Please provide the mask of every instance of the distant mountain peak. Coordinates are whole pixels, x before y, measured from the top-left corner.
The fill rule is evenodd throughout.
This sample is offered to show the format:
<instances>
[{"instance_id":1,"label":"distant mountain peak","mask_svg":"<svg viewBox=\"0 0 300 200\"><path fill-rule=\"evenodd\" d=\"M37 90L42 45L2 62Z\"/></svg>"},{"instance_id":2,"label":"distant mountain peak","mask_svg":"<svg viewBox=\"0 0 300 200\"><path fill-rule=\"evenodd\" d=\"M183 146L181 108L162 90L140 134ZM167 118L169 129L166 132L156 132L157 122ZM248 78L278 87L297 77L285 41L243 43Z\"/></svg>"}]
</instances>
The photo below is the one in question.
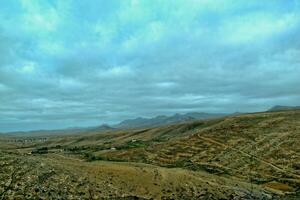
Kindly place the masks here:
<instances>
[{"instance_id":1,"label":"distant mountain peak","mask_svg":"<svg viewBox=\"0 0 300 200\"><path fill-rule=\"evenodd\" d=\"M183 114L177 113L171 116L160 115L152 118L147 118L137 117L139 118L125 120L114 126L112 127L121 128L134 128L147 127L163 125L172 124L189 121L196 120L213 118L225 116L227 114L211 113L205 113L191 112L193 113L189 113Z\"/></svg>"},{"instance_id":2,"label":"distant mountain peak","mask_svg":"<svg viewBox=\"0 0 300 200\"><path fill-rule=\"evenodd\" d=\"M274 106L270 109L267 111L280 111L291 110L295 110L300 109L300 106L288 106L276 105Z\"/></svg>"}]
</instances>

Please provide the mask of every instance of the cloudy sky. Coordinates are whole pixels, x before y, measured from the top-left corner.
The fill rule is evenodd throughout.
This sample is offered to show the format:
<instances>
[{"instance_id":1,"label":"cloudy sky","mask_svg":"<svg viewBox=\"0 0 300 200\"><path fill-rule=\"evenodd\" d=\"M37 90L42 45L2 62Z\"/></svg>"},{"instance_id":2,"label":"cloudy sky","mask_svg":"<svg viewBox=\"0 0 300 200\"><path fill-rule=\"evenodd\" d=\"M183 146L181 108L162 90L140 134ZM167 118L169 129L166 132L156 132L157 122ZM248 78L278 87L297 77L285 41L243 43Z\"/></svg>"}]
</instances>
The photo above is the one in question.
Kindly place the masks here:
<instances>
[{"instance_id":1,"label":"cloudy sky","mask_svg":"<svg viewBox=\"0 0 300 200\"><path fill-rule=\"evenodd\" d=\"M165 114L183 113L195 111L212 112L251 112L264 110L275 105L300 105L300 0L158 0L20 0L0 0L0 132L17 130L50 129L78 126L91 126L106 123L115 123L121 120L141 116L147 117Z\"/></svg>"}]
</instances>

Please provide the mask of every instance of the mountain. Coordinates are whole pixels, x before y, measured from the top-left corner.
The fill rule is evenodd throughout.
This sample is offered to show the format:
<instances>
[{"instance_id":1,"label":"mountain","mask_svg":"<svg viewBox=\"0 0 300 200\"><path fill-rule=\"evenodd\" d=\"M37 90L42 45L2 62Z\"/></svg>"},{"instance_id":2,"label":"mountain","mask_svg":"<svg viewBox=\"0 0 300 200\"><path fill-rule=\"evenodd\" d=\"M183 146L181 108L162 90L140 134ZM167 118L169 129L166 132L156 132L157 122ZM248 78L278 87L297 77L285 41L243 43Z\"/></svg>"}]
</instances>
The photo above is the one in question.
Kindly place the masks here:
<instances>
[{"instance_id":1,"label":"mountain","mask_svg":"<svg viewBox=\"0 0 300 200\"><path fill-rule=\"evenodd\" d=\"M85 128L81 128L82 131L107 131L116 129L106 124L104 124L96 127L87 128L83 129Z\"/></svg>"},{"instance_id":2,"label":"mountain","mask_svg":"<svg viewBox=\"0 0 300 200\"><path fill-rule=\"evenodd\" d=\"M99 126L89 127L72 127L64 129L52 130L43 130L23 131L9 132L9 135L39 136L62 135L79 134L87 132L97 132L112 131L116 129L131 128L136 128L151 127L163 125L167 125L186 122L193 121L197 120L210 119L226 116L230 116L230 114L216 113L190 112L192 113L180 114L175 114L171 116L160 115L152 118L147 118L139 117L135 119L128 119L121 122L115 125L111 125L103 124Z\"/></svg>"},{"instance_id":3,"label":"mountain","mask_svg":"<svg viewBox=\"0 0 300 200\"><path fill-rule=\"evenodd\" d=\"M225 116L228 114L214 113L200 113L194 112L192 113L182 114L178 114L178 113L172 116L166 116L162 115L152 118L144 118L140 117L135 119L131 119L125 120L118 124L113 127L120 128L132 128L149 127L163 125L172 124L190 121L196 120L217 118Z\"/></svg>"},{"instance_id":4,"label":"mountain","mask_svg":"<svg viewBox=\"0 0 300 200\"><path fill-rule=\"evenodd\" d=\"M25 131L21 131L5 133L3 135L5 134L11 136L24 136L29 137L38 136L42 137L53 136L58 135L56 136L62 135L66 135L81 134L89 132L101 132L114 130L114 128L109 126L110 125L103 124L103 125L92 127L72 127L64 129L54 130L43 130Z\"/></svg>"},{"instance_id":5,"label":"mountain","mask_svg":"<svg viewBox=\"0 0 300 200\"><path fill-rule=\"evenodd\" d=\"M296 110L300 109L300 106L285 106L277 105L268 110L269 111L281 111L292 110Z\"/></svg>"},{"instance_id":6,"label":"mountain","mask_svg":"<svg viewBox=\"0 0 300 200\"><path fill-rule=\"evenodd\" d=\"M8 138L0 136L0 199L35 199L35 197L43 199L186 199L203 199L294 200L300 199L300 158L299 151L300 131L300 110L290 110L279 112L246 113L207 120L200 120L163 126L126 130L118 130L103 132L94 131L71 135L55 135L46 139L38 137L25 138L17 136ZM159 116L158 119L165 119L165 116Z\"/></svg>"}]
</instances>

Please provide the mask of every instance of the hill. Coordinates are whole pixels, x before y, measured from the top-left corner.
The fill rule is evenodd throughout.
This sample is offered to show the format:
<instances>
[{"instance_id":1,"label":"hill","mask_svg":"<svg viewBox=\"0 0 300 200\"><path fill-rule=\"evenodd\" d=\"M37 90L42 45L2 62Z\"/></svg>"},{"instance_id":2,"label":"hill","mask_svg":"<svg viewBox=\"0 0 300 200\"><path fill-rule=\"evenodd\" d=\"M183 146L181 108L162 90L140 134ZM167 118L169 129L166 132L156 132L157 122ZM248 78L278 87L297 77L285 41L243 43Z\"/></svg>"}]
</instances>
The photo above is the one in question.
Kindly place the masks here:
<instances>
[{"instance_id":1,"label":"hill","mask_svg":"<svg viewBox=\"0 0 300 200\"><path fill-rule=\"evenodd\" d=\"M300 150L298 142L300 138L300 110L287 110L289 111L255 113L230 116L226 117L153 127L124 130L94 131L73 135L50 136L42 140L36 140L32 137L0 138L0 198L13 197L23 198L27 194L32 195L25 198L45 198L122 199L267 199L300 199ZM34 151L41 148L46 148L48 152L40 151Z\"/></svg>"},{"instance_id":2,"label":"hill","mask_svg":"<svg viewBox=\"0 0 300 200\"><path fill-rule=\"evenodd\" d=\"M277 105L268 110L269 111L282 111L291 110L295 110L300 109L300 106L283 106Z\"/></svg>"},{"instance_id":3,"label":"hill","mask_svg":"<svg viewBox=\"0 0 300 200\"><path fill-rule=\"evenodd\" d=\"M177 114L170 116L163 116L163 115L152 118L144 118L140 117L135 119L131 119L125 120L115 125L111 125L103 124L99 126L87 127L72 127L63 129L53 130L42 130L24 131L20 131L5 133L0 133L2 135L7 134L11 136L13 135L24 136L53 136L81 134L89 133L94 132L103 132L110 131L118 129L118 130L127 129L141 128L152 127L171 124L181 123L198 120L203 119L209 119L221 117L227 114L209 113L201 113L193 112L195 113Z\"/></svg>"},{"instance_id":4,"label":"hill","mask_svg":"<svg viewBox=\"0 0 300 200\"><path fill-rule=\"evenodd\" d=\"M225 116L227 114L215 113L201 113L193 112L195 113L177 114L176 114L172 116L163 116L165 115L155 117L153 118L141 118L141 117L134 119L125 120L115 126L115 127L120 128L133 128L150 127L163 125L180 123L185 122L196 120L206 119L210 119Z\"/></svg>"},{"instance_id":5,"label":"hill","mask_svg":"<svg viewBox=\"0 0 300 200\"><path fill-rule=\"evenodd\" d=\"M95 133L108 131L115 130L115 128L108 126L110 125L103 124L103 125L92 127L75 127L63 129L55 130L41 130L25 131L21 131L11 132L3 134L1 135L6 135L12 137L12 136L21 137L42 137L40 136L48 137L55 136L68 135L72 135L90 133L95 132Z\"/></svg>"}]
</instances>

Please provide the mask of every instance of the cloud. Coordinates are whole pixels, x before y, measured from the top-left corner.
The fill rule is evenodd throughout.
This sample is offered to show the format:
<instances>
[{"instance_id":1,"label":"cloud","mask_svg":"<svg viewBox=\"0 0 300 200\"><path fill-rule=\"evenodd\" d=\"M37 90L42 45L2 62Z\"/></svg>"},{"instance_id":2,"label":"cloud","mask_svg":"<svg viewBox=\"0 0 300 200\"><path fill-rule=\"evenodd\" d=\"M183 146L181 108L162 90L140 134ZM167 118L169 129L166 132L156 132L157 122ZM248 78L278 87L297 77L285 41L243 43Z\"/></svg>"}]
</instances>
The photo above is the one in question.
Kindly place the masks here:
<instances>
[{"instance_id":1,"label":"cloud","mask_svg":"<svg viewBox=\"0 0 300 200\"><path fill-rule=\"evenodd\" d=\"M266 13L261 11L258 13L253 13L246 15L233 18L232 21L226 21L224 26L224 30L228 32L228 37L227 39L229 43L244 43L255 42L267 39L271 36L277 35L288 31L294 27L299 25L300 16L295 13L289 13L281 15Z\"/></svg>"},{"instance_id":2,"label":"cloud","mask_svg":"<svg viewBox=\"0 0 300 200\"><path fill-rule=\"evenodd\" d=\"M0 5L0 131L58 128L73 126L86 126L117 122L127 118L194 111L215 112L258 111L266 109L276 104L297 105L300 99L300 63L300 42L298 38L300 31L300 1L244 1L222 0L218 1L198 0L178 0L170 2L165 0L141 1L104 1L68 1L31 1L27 0L17 1L13 0Z\"/></svg>"}]
</instances>

